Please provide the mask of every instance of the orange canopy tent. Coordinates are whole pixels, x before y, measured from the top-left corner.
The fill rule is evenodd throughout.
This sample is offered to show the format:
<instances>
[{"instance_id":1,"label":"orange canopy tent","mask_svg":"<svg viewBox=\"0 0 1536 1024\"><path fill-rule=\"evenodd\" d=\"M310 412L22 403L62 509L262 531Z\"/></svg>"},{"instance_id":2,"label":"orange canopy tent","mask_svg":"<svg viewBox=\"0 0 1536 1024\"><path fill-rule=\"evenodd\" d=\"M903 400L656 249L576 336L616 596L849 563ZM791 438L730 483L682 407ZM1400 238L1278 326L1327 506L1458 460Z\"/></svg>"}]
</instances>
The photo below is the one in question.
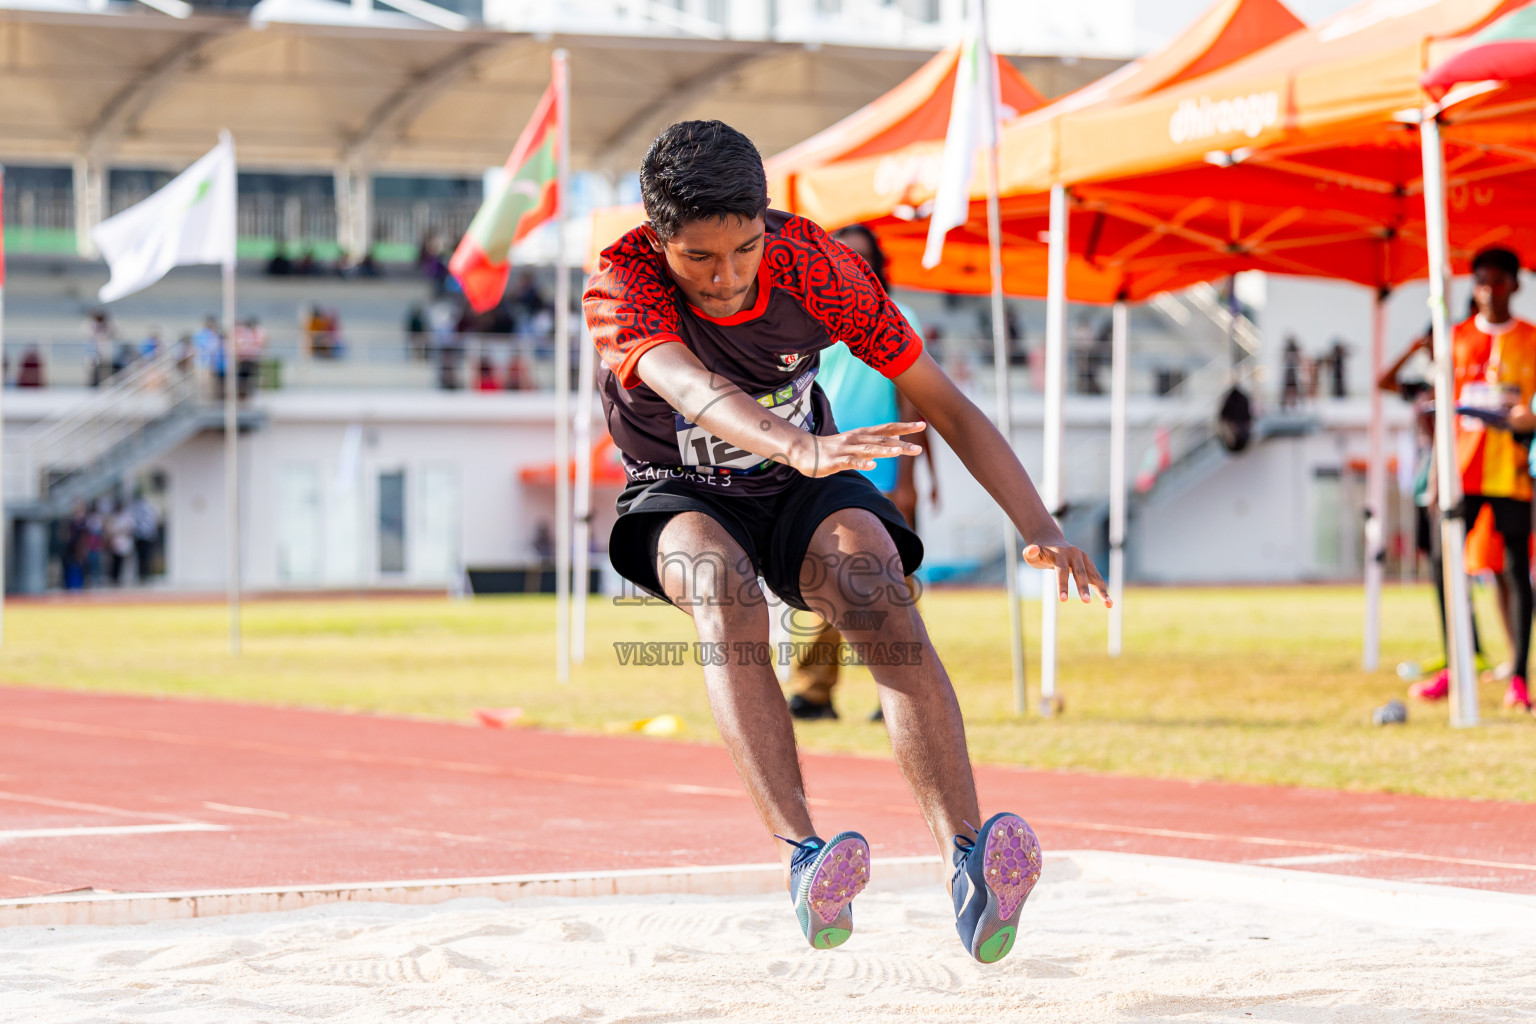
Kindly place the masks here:
<instances>
[{"instance_id":1,"label":"orange canopy tent","mask_svg":"<svg viewBox=\"0 0 1536 1024\"><path fill-rule=\"evenodd\" d=\"M611 438L606 435L592 447L590 458L592 469L591 481L594 485L622 487L628 480L622 463L621 454ZM555 485L558 474L556 462L529 465L520 470L519 477L523 484L549 486ZM572 482L577 479L577 467L573 459L568 470Z\"/></svg>"},{"instance_id":2,"label":"orange canopy tent","mask_svg":"<svg viewBox=\"0 0 1536 1024\"><path fill-rule=\"evenodd\" d=\"M1413 3L1368 1L1221 69L1130 102L1070 112L1060 119L1056 168L1049 177L1014 177L1003 207L1014 255L1004 285L1017 292L1048 295L1046 465L1042 490L1049 507L1059 500L1059 406L1065 301L1124 301L1250 269L1354 281L1384 292L1405 280L1431 275L1438 333L1444 336L1444 270L1494 241L1531 250L1536 237L1536 136L1527 99L1491 89L1447 111L1431 109L1419 82L1433 54L1517 8L1528 0L1445 0ZM1380 511L1385 503L1380 408L1372 414L1368 547L1380 551ZM1367 668L1376 667L1380 561L1368 556ZM1460 588L1460 522L1448 515L1447 576ZM1380 366L1384 324L1379 302L1372 361ZM963 231L973 244L984 238L976 215ZM1458 713L1476 721L1475 701L1458 701ZM1460 500L1441 495L1443 510ZM1453 594L1453 603L1464 615L1465 601Z\"/></svg>"},{"instance_id":3,"label":"orange canopy tent","mask_svg":"<svg viewBox=\"0 0 1536 1024\"><path fill-rule=\"evenodd\" d=\"M1448 0L1419 6L1371 0L1233 63L1134 100L1069 111L1052 121L1060 139L1054 169L1038 158L1022 169L1003 163L1002 214L1006 246L1004 287L1011 294L1045 294L1049 190L1052 183L1068 185L1070 255L1067 292L1074 301L1138 299L1246 269L1325 277L1383 288L1426 275L1420 141L1410 115L1428 101L1417 81L1435 55L1527 0ZM1536 252L1536 198L1530 153L1536 132L1507 97L1493 109L1491 97L1444 118L1451 197L1453 263L1461 269L1476 249L1496 241ZM929 272L919 266L927 224L889 219L878 224L894 284L974 292L987 290L984 206L973 201L971 222L951 234L944 265Z\"/></svg>"},{"instance_id":4,"label":"orange canopy tent","mask_svg":"<svg viewBox=\"0 0 1536 1024\"><path fill-rule=\"evenodd\" d=\"M804 212L829 229L858 221L875 222L889 259L888 266L894 284L945 291L984 292L990 288L985 233L983 169L979 166L972 184L974 230L957 230L948 237L945 263L930 271L920 267L928 223L918 216L935 195L943 143L942 126L931 138L876 157L852 158L800 175L795 194ZM1302 22L1279 0L1218 0L1170 45L1023 117L1006 119L999 144L1000 195L1048 192L1056 162L1057 137L1062 119L1073 112L1127 103L1225 66L1303 28ZM1005 231L1005 291L1017 294L1040 293L1016 286L1029 277L1018 264L1044 263L1015 248L1021 239Z\"/></svg>"},{"instance_id":5,"label":"orange canopy tent","mask_svg":"<svg viewBox=\"0 0 1536 1024\"><path fill-rule=\"evenodd\" d=\"M937 153L941 152L953 94L960 47L956 46L943 50L895 88L822 132L764 161L772 207L806 216L832 229L861 218L856 217L828 220L814 193L805 194L800 183L810 174L847 164L861 168L865 190L875 189L883 180L880 162L886 154L903 151L915 144L929 146L934 152L931 169L925 165L921 173L937 179L938 170ZM593 266L601 250L645 219L644 209L639 203L594 210L588 262ZM1005 113L1012 117L1040 108L1046 101L1013 65L1001 57L996 57L999 91Z\"/></svg>"}]
</instances>

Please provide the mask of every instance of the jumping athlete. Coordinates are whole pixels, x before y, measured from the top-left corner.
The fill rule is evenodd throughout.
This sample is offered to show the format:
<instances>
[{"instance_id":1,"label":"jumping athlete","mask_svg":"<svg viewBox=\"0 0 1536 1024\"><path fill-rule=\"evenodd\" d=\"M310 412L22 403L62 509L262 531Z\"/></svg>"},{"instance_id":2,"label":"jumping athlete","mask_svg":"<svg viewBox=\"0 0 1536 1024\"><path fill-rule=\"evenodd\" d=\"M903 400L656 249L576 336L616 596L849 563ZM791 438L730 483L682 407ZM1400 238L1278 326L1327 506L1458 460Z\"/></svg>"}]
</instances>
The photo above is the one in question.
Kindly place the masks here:
<instances>
[{"instance_id":1,"label":"jumping athlete","mask_svg":"<svg viewBox=\"0 0 1536 1024\"><path fill-rule=\"evenodd\" d=\"M1061 601L1073 578L1085 604L1093 586L1108 605L1106 585L1084 553L1066 543L1007 441L942 372L861 259L808 220L770 210L762 159L748 138L719 121L690 121L663 130L644 158L639 179L648 221L607 248L583 301L587 322L604 364L601 387L608 426L624 458L628 479L610 541L611 561L625 579L694 618L711 711L767 831L782 839L786 880L802 931L813 946L827 948L846 942L852 927L851 903L869 879L869 847L863 836L847 830L823 840L813 825L803 788L791 717L772 667L767 606L758 578L788 605L835 623L873 672L897 761L942 852L953 847L951 889L961 942L981 962L995 962L1013 947L1021 908L1040 875L1040 847L1028 823L1011 812L981 818L957 699L904 580L921 563L922 545L891 502L858 472L878 460L921 452L902 437L930 423L1019 528L1028 564L1056 572ZM820 351L838 342L890 379L924 419L839 432L816 378Z\"/></svg>"}]
</instances>

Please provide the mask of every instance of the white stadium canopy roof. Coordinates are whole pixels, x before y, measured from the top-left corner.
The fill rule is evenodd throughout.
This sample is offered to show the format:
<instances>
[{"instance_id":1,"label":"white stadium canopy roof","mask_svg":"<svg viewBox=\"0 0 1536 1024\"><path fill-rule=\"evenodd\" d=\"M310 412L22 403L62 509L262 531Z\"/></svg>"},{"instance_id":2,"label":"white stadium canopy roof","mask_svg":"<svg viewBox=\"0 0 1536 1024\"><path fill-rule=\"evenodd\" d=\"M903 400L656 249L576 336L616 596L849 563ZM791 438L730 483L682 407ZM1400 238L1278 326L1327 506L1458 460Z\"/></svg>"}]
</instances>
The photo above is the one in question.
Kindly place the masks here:
<instances>
[{"instance_id":1,"label":"white stadium canopy roof","mask_svg":"<svg viewBox=\"0 0 1536 1024\"><path fill-rule=\"evenodd\" d=\"M573 162L577 168L618 173L632 170L659 127L684 117L720 117L750 133L766 155L794 144L888 90L928 58L928 50L741 39L573 34L496 29L422 0L389 0L392 9L322 0L264 0L253 8L191 6L180 0L0 0L0 162L179 168L210 148L220 127L233 132L243 169L476 174L503 161L549 78L549 54L557 45L571 52ZM1099 75L1111 61L1019 61L1044 92L1055 94Z\"/></svg>"}]
</instances>

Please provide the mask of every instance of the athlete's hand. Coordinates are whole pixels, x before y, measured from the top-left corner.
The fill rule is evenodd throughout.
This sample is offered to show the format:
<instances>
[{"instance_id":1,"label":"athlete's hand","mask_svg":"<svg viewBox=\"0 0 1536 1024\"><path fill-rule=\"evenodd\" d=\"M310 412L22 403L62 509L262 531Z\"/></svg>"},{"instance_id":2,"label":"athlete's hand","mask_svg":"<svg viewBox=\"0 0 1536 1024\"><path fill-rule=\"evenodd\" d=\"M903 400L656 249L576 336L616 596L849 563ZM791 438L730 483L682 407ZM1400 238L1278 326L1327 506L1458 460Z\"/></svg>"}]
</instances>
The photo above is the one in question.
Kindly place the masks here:
<instances>
[{"instance_id":1,"label":"athlete's hand","mask_svg":"<svg viewBox=\"0 0 1536 1024\"><path fill-rule=\"evenodd\" d=\"M919 455L922 451L921 446L903 440L901 435L919 432L927 425L919 421L890 423L856 429L829 436L809 435L809 442L791 456L791 466L808 477L823 477L847 470L866 470L875 468L877 459L906 455Z\"/></svg>"},{"instance_id":2,"label":"athlete's hand","mask_svg":"<svg viewBox=\"0 0 1536 1024\"><path fill-rule=\"evenodd\" d=\"M1112 601L1107 590L1107 585L1092 562L1082 550L1062 542L1053 544L1030 544L1023 550L1023 556L1027 564L1036 569L1055 569L1060 602L1068 599L1069 577L1074 578L1082 601L1086 603L1091 602L1090 586L1097 590L1105 607L1112 607Z\"/></svg>"}]
</instances>

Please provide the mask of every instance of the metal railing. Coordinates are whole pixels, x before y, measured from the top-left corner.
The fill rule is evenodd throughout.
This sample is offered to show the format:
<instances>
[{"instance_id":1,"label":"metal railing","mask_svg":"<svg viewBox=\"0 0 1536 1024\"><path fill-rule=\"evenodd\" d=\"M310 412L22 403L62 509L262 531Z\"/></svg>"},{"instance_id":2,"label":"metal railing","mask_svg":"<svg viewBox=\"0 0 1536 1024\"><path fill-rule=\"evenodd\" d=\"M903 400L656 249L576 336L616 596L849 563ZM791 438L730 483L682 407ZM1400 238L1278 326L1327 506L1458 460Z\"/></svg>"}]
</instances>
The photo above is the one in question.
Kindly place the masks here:
<instances>
[{"instance_id":1,"label":"metal railing","mask_svg":"<svg viewBox=\"0 0 1536 1024\"><path fill-rule=\"evenodd\" d=\"M46 497L50 487L98 461L113 448L146 426L197 402L204 388L188 359L174 350L139 360L66 407L23 430L7 432L5 438L6 499L37 499Z\"/></svg>"},{"instance_id":2,"label":"metal railing","mask_svg":"<svg viewBox=\"0 0 1536 1024\"><path fill-rule=\"evenodd\" d=\"M474 389L481 359L488 360L499 390L553 390L554 381L554 348L551 336L526 334L455 334L427 331L413 335L391 326L343 328L334 333L312 332L296 327L270 327L261 359L271 368L262 380L265 388L432 389L447 386ZM89 387L116 360L119 367L137 360L138 342L125 339L97 344L74 333L31 331L24 326L7 326L7 386L15 386L22 360L35 349L46 387ZM1154 373L1140 372L1132 374L1131 395L1169 398L1170 403L1225 389L1221 378L1226 356L1196 362L1168 353L1165 367L1183 374L1182 382L1160 393ZM979 395L991 393L994 370L990 361L978 355L990 340L950 337L938 355L951 376ZM1012 365L1007 372L1016 393L1040 394L1040 375L1032 366ZM1066 376L1070 395L1095 395L1082 384L1088 375L1076 369ZM1075 367L1099 357L1087 349L1069 354ZM172 343L165 339L181 332L161 332L161 349ZM515 379L510 387L506 381L510 372Z\"/></svg>"},{"instance_id":3,"label":"metal railing","mask_svg":"<svg viewBox=\"0 0 1536 1024\"><path fill-rule=\"evenodd\" d=\"M289 245L325 244L337 241L337 212L335 198L323 195L297 195L257 194L237 197L237 232L240 238L285 240ZM462 237L480 204L479 197L415 199L382 198L373 200L374 243L416 245L431 234L450 241ZM75 228L76 209L72 190L49 188L8 189L4 197L3 223L9 229L69 231ZM120 212L151 195L148 189L116 189L109 196L108 215Z\"/></svg>"}]
</instances>

